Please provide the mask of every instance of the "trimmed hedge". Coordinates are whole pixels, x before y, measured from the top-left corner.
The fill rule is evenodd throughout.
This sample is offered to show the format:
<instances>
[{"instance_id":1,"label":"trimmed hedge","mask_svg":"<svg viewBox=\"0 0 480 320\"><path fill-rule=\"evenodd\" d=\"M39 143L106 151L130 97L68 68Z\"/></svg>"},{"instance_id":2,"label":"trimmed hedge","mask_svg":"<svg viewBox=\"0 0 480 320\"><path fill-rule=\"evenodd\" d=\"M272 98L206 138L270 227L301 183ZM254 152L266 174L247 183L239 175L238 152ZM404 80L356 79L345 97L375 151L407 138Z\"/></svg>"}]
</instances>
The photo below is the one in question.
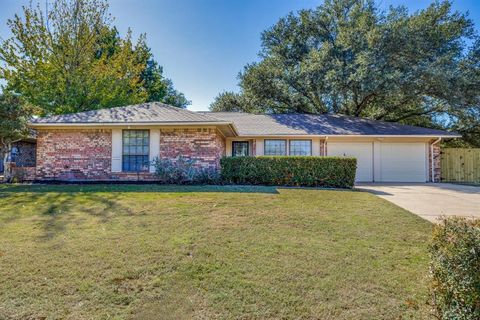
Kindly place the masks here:
<instances>
[{"instance_id":1,"label":"trimmed hedge","mask_svg":"<svg viewBox=\"0 0 480 320\"><path fill-rule=\"evenodd\" d=\"M257 157L225 157L221 159L221 173L223 181L227 183L240 184L268 185L289 186L300 186L348 188L352 188L355 180L356 162L356 158L332 157L296 156L259 156Z\"/></svg>"},{"instance_id":2,"label":"trimmed hedge","mask_svg":"<svg viewBox=\"0 0 480 320\"><path fill-rule=\"evenodd\" d=\"M467 220L463 218L445 218L441 223L435 226L433 237L430 247L431 262L430 266L431 278L431 296L435 314L437 319L454 319L475 320L480 319L480 220Z\"/></svg>"}]
</instances>

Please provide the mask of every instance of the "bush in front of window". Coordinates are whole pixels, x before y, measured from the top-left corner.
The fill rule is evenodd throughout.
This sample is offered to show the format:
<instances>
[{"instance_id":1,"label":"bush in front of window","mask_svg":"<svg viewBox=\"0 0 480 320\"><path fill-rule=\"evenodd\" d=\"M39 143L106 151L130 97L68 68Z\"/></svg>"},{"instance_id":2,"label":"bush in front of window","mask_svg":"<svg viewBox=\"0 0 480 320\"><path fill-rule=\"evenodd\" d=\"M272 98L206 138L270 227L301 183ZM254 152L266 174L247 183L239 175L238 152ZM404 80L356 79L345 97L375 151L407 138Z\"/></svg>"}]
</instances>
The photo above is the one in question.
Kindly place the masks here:
<instances>
[{"instance_id":1,"label":"bush in front of window","mask_svg":"<svg viewBox=\"0 0 480 320\"><path fill-rule=\"evenodd\" d=\"M218 172L215 168L204 168L196 165L196 160L180 156L175 159L163 159L157 158L152 162L155 169L155 174L161 182L172 184L214 184L220 182L220 176Z\"/></svg>"},{"instance_id":2,"label":"bush in front of window","mask_svg":"<svg viewBox=\"0 0 480 320\"><path fill-rule=\"evenodd\" d=\"M221 159L221 170L222 180L226 183L289 186L333 187L338 188L352 188L355 180L356 162L356 158L334 157L287 156L260 156L258 157L225 157Z\"/></svg>"},{"instance_id":3,"label":"bush in front of window","mask_svg":"<svg viewBox=\"0 0 480 320\"><path fill-rule=\"evenodd\" d=\"M431 283L431 296L435 314L437 319L463 319L467 320L480 319L480 220L469 220L458 218L444 218L441 223L435 226L430 247L431 261L430 265Z\"/></svg>"}]
</instances>

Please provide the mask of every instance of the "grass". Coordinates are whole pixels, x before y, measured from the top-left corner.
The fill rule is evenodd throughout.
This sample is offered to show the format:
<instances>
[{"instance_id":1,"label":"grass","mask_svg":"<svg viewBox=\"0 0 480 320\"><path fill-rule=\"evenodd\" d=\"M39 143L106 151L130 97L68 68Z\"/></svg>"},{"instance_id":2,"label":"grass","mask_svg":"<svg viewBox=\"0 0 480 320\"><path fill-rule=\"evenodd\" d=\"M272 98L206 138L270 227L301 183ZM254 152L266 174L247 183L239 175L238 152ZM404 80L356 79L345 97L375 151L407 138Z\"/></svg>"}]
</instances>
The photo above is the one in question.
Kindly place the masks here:
<instances>
[{"instance_id":1,"label":"grass","mask_svg":"<svg viewBox=\"0 0 480 320\"><path fill-rule=\"evenodd\" d=\"M260 187L166 186L145 185L31 186L0 185L0 319L156 319L160 318L283 319L417 319L428 318L426 279L428 271L426 246L432 225L406 211L369 193L349 191Z\"/></svg>"}]
</instances>

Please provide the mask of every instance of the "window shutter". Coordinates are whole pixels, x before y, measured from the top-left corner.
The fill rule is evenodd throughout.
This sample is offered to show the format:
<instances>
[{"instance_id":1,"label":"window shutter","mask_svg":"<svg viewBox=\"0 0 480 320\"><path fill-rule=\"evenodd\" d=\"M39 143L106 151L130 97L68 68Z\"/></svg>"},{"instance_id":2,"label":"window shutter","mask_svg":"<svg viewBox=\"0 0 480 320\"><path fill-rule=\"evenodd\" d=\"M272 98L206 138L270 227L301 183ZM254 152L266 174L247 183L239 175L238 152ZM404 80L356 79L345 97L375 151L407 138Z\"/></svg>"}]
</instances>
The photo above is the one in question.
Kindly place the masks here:
<instances>
[{"instance_id":1,"label":"window shutter","mask_svg":"<svg viewBox=\"0 0 480 320\"><path fill-rule=\"evenodd\" d=\"M112 129L112 156L111 171L114 172L121 172L122 170L122 130L120 129Z\"/></svg>"},{"instance_id":2,"label":"window shutter","mask_svg":"<svg viewBox=\"0 0 480 320\"><path fill-rule=\"evenodd\" d=\"M149 146L150 152L149 158L150 162L150 172L155 172L155 168L153 165L153 161L160 156L160 130L158 129L151 129L150 132L150 148Z\"/></svg>"}]
</instances>

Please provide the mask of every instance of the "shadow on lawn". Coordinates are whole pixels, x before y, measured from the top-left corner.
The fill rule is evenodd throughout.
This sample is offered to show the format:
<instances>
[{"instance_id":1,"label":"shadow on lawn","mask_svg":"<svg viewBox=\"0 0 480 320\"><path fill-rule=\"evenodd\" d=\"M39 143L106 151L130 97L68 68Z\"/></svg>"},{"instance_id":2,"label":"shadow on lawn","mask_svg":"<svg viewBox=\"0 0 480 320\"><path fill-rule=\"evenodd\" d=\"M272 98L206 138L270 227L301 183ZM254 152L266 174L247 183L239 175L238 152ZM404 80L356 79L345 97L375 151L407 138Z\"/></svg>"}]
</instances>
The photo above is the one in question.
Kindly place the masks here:
<instances>
[{"instance_id":1,"label":"shadow on lawn","mask_svg":"<svg viewBox=\"0 0 480 320\"><path fill-rule=\"evenodd\" d=\"M81 194L81 200L78 201L78 192L61 192L58 190L45 190L28 193L28 199L24 197L18 189L9 194L13 196L8 200L9 204L21 208L26 202L37 204L38 211L35 212L35 219L38 225L42 229L42 233L38 238L41 240L51 240L59 236L65 232L70 224L79 227L87 220L88 216L97 218L100 223L108 223L113 217L137 215L142 216L134 208L121 204L121 194L117 193L104 193L100 195L92 192ZM21 212L9 212L4 215L0 215L0 226L3 224L13 223L25 217ZM4 193L0 192L0 197L8 197L8 192Z\"/></svg>"},{"instance_id":2,"label":"shadow on lawn","mask_svg":"<svg viewBox=\"0 0 480 320\"><path fill-rule=\"evenodd\" d=\"M116 193L139 192L179 193L207 192L229 193L257 193L278 194L278 188L273 186L254 186L232 185L171 185L149 184L59 184L55 185L51 184L46 184L18 185L13 184L11 185L0 185L0 194L13 193L49 193L53 192L64 193L75 193L79 192L84 193L103 192Z\"/></svg>"},{"instance_id":3,"label":"shadow on lawn","mask_svg":"<svg viewBox=\"0 0 480 320\"><path fill-rule=\"evenodd\" d=\"M295 188L264 186L238 186L230 185L226 186L206 185L158 185L98 184L92 185L84 184L46 185L34 184L32 185L0 185L0 199L7 199L10 206L21 208L25 205L34 204L38 209L35 215L39 217L38 222L43 230L40 240L52 240L66 232L67 228L72 225L79 227L84 223L88 216L97 218L100 223L108 223L112 218L122 216L143 216L144 209L121 204L125 197L122 193L209 193L246 193L279 194L280 189L296 189L321 190L317 188ZM0 215L0 225L14 222L25 217L21 212L10 212L4 216Z\"/></svg>"},{"instance_id":4,"label":"shadow on lawn","mask_svg":"<svg viewBox=\"0 0 480 320\"><path fill-rule=\"evenodd\" d=\"M124 205L121 200L126 198L122 193L191 193L195 192L200 193L210 192L227 193L253 193L278 194L277 187L257 186L226 186L204 185L162 185L108 184L65 184L61 185L43 184L22 185L18 184L0 185L0 200L7 200L10 206L21 208L27 205L35 204L36 209L35 216L39 217L38 223L43 232L39 240L53 240L65 232L71 224L80 227L89 216L98 218L100 223L108 223L112 218L122 216L141 216L144 210ZM14 223L26 216L20 212L11 212L0 216L0 224Z\"/></svg>"},{"instance_id":5,"label":"shadow on lawn","mask_svg":"<svg viewBox=\"0 0 480 320\"><path fill-rule=\"evenodd\" d=\"M97 218L100 223L108 223L113 217L139 215L138 212L142 212L142 210L134 210L134 208L121 204L121 195L117 194L108 194L98 195L94 193L86 193L82 194L82 203L76 203L76 194L72 192L64 192L62 193L38 193L34 195L47 196L49 205L40 213L44 218L43 223L44 235L40 238L45 239L51 239L57 236L61 233L65 231L66 227L71 224L79 226L85 221L86 217L85 215Z\"/></svg>"}]
</instances>

